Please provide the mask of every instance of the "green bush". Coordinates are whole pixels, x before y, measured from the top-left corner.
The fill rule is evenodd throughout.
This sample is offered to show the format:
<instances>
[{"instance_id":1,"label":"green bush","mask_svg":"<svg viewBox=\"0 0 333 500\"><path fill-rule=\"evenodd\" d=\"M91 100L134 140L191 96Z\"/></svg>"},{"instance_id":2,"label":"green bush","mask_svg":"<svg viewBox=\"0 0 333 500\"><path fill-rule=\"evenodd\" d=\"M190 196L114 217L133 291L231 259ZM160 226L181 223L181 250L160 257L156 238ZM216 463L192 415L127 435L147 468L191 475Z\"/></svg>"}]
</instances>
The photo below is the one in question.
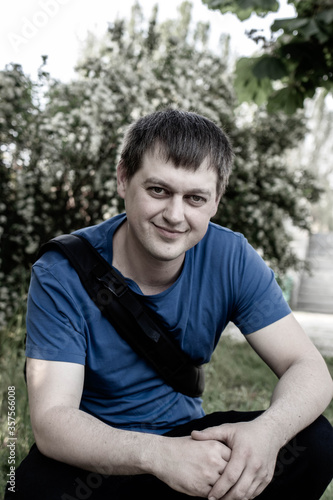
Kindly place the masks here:
<instances>
[{"instance_id":1,"label":"green bush","mask_svg":"<svg viewBox=\"0 0 333 500\"><path fill-rule=\"evenodd\" d=\"M128 22L120 20L111 25L102 40L89 39L77 68L77 77L69 83L56 82L41 67L39 82L33 82L18 65L12 64L0 73L0 238L0 271L1 287L0 326L13 315L21 294L22 276L27 275L41 243L56 235L100 222L121 211L123 207L116 194L115 169L123 135L127 126L139 116L168 106L193 110L208 117L224 128L231 137L236 155L234 170L227 193L223 199L215 221L243 233L279 274L298 264L290 246L291 237L286 228L287 220L299 227L309 228L309 203L317 199L319 191L314 178L298 165L288 166L285 155L304 136L304 127L300 115L287 117L281 113L268 116L265 110L237 108L228 56L228 45L213 52L208 45L209 26L201 23L191 28L191 3L183 2L176 20L158 23L156 8L149 22L144 22L139 5L134 6L132 19Z\"/></svg>"}]
</instances>

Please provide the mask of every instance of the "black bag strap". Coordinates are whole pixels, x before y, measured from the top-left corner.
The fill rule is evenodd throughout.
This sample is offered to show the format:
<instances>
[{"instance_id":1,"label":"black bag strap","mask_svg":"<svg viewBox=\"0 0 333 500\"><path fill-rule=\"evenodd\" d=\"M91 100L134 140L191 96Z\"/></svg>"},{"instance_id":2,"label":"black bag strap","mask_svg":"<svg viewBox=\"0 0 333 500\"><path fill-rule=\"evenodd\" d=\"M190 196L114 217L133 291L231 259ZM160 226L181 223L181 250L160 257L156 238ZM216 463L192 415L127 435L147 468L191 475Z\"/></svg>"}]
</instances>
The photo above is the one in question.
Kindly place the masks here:
<instances>
[{"instance_id":1,"label":"black bag strap","mask_svg":"<svg viewBox=\"0 0 333 500\"><path fill-rule=\"evenodd\" d=\"M84 287L93 301L103 314L112 324L120 335L136 352L147 360L165 381L177 391L192 397L197 397L202 395L204 388L204 372L201 366L196 366L190 358L170 336L160 319L129 287L123 278L83 236L72 234L66 234L57 237L42 245L38 257L50 250L56 250L65 255L77 273Z\"/></svg>"}]
</instances>

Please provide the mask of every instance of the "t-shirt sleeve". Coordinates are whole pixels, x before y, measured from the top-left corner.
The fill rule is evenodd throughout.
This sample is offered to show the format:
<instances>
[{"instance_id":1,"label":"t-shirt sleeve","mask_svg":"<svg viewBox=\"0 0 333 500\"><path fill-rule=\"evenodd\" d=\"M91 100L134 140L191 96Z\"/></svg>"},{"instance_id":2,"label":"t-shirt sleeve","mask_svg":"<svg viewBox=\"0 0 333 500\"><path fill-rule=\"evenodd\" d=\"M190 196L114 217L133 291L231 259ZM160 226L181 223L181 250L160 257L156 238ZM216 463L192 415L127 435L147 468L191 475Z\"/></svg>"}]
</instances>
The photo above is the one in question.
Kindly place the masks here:
<instances>
[{"instance_id":1,"label":"t-shirt sleeve","mask_svg":"<svg viewBox=\"0 0 333 500\"><path fill-rule=\"evenodd\" d=\"M239 265L237 280L238 284L235 305L232 320L243 334L250 334L275 322L289 314L291 310L283 295L282 291L277 282L273 271L267 265L259 255L248 242L244 239Z\"/></svg>"},{"instance_id":2,"label":"t-shirt sleeve","mask_svg":"<svg viewBox=\"0 0 333 500\"><path fill-rule=\"evenodd\" d=\"M85 364L86 342L85 331L85 322L80 310L79 304L59 277L53 274L51 270L45 268L37 264L33 268L28 297L27 318L27 332L26 353L27 357L52 361L61 361ZM68 284L68 275L71 271L67 266L67 262L64 262L63 274L65 283Z\"/></svg>"}]
</instances>

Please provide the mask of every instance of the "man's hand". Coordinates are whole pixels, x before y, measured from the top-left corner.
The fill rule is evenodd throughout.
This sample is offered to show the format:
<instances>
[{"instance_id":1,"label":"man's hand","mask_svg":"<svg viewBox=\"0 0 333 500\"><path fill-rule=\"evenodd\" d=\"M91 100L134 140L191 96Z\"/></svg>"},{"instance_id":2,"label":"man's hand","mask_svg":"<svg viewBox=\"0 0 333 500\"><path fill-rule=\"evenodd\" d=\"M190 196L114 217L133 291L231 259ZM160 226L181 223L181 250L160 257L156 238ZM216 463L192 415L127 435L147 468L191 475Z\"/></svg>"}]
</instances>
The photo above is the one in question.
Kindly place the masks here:
<instances>
[{"instance_id":1,"label":"man's hand","mask_svg":"<svg viewBox=\"0 0 333 500\"><path fill-rule=\"evenodd\" d=\"M274 473L275 465L281 442L278 436L274 436L271 429L267 429L260 421L260 417L250 422L244 422L232 424L224 424L220 426L212 427L202 431L193 431L191 435L194 440L215 440L225 443L231 450L231 456L222 474L217 480L214 486L208 494L208 499L239 500L247 500L252 499L259 495L271 481Z\"/></svg>"},{"instance_id":2,"label":"man's hand","mask_svg":"<svg viewBox=\"0 0 333 500\"><path fill-rule=\"evenodd\" d=\"M220 478L227 464L231 454L230 449L222 443L214 439L194 440L189 436L177 438L163 438L162 447L158 446L157 455L152 468L154 475L167 484L173 489L191 496L198 496L207 498L214 485Z\"/></svg>"}]
</instances>

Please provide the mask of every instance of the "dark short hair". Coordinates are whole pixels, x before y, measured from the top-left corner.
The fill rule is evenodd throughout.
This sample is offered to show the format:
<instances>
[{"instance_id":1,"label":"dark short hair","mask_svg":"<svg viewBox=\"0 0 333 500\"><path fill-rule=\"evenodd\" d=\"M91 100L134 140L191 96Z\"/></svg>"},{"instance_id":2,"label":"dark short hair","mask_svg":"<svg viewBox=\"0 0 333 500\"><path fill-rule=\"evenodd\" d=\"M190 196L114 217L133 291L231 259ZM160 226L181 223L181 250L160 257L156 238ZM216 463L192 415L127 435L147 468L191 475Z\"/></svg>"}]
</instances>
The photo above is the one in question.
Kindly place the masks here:
<instances>
[{"instance_id":1,"label":"dark short hair","mask_svg":"<svg viewBox=\"0 0 333 500\"><path fill-rule=\"evenodd\" d=\"M125 135L120 160L129 180L141 167L143 157L146 153L156 152L160 158L167 162L171 160L175 167L187 168L193 170L198 169L204 160L208 160L208 168L213 168L217 172L218 180L217 193L223 194L228 183L233 157L232 147L229 139L225 132L212 121L196 113L173 109L167 109L162 111L158 111L140 118L130 126Z\"/></svg>"}]
</instances>

